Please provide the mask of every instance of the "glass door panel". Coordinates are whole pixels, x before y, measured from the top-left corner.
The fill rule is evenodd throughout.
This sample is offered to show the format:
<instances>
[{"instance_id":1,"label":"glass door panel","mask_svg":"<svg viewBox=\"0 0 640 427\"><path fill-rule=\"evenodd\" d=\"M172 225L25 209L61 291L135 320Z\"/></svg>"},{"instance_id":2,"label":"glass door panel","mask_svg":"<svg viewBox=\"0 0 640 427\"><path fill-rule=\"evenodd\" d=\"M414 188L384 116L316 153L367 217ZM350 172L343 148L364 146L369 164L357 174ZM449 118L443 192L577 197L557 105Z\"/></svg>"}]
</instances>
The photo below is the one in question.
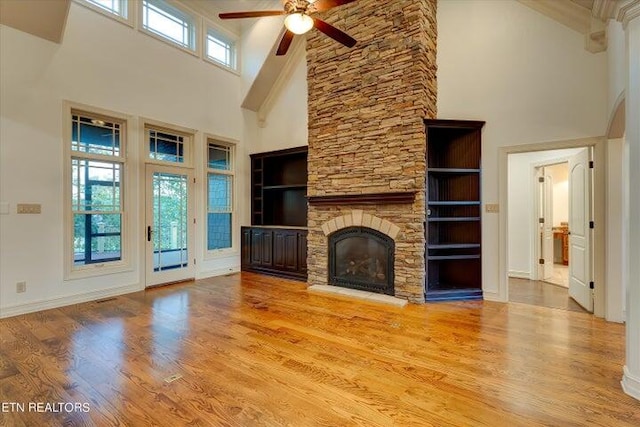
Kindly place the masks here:
<instances>
[{"instance_id":1,"label":"glass door panel","mask_svg":"<svg viewBox=\"0 0 640 427\"><path fill-rule=\"evenodd\" d=\"M147 286L189 279L194 276L192 247L193 237L193 218L190 200L192 178L190 171L179 168L155 166L147 166L147 187L148 191L147 206L146 240L147 254Z\"/></svg>"}]
</instances>

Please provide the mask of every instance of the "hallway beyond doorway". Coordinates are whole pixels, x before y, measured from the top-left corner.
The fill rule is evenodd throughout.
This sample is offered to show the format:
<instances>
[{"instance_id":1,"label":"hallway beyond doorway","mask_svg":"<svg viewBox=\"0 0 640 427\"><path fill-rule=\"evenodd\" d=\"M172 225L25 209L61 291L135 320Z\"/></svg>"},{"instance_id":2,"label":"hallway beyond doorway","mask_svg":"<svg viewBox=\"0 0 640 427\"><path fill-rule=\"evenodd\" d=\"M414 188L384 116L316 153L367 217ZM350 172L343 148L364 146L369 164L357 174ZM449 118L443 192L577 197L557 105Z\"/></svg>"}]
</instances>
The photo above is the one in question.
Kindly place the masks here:
<instances>
[{"instance_id":1,"label":"hallway beyond doorway","mask_svg":"<svg viewBox=\"0 0 640 427\"><path fill-rule=\"evenodd\" d=\"M589 313L573 300L569 296L568 289L560 286L545 282L516 278L509 278L509 298L510 302L517 302L536 306L560 309L570 311Z\"/></svg>"},{"instance_id":2,"label":"hallway beyond doorway","mask_svg":"<svg viewBox=\"0 0 640 427\"><path fill-rule=\"evenodd\" d=\"M569 288L568 266L560 264L553 264L553 270L552 275L548 278L543 281L545 282L565 288Z\"/></svg>"}]
</instances>

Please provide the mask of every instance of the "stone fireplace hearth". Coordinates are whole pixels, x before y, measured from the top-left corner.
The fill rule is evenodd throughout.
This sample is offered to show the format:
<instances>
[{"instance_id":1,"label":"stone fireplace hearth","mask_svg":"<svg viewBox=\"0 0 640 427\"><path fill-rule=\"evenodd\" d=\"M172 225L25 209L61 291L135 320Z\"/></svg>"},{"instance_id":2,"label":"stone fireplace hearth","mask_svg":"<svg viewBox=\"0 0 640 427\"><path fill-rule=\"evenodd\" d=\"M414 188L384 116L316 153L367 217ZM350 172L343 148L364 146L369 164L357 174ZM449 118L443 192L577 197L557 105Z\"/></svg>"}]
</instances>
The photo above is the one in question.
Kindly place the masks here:
<instances>
[{"instance_id":1,"label":"stone fireplace hearth","mask_svg":"<svg viewBox=\"0 0 640 427\"><path fill-rule=\"evenodd\" d=\"M393 271L393 295L414 302L424 302L425 260L425 219L426 135L423 119L436 117L436 0L395 0L380 7L379 0L360 0L323 13L322 19L350 33L358 42L353 49L346 48L316 31L307 35L307 64L309 131L308 176L308 285L330 285L330 235L338 230L350 227L368 227L392 238L394 244ZM396 196L411 193L410 199ZM353 262L366 264L365 259Z\"/></svg>"}]
</instances>

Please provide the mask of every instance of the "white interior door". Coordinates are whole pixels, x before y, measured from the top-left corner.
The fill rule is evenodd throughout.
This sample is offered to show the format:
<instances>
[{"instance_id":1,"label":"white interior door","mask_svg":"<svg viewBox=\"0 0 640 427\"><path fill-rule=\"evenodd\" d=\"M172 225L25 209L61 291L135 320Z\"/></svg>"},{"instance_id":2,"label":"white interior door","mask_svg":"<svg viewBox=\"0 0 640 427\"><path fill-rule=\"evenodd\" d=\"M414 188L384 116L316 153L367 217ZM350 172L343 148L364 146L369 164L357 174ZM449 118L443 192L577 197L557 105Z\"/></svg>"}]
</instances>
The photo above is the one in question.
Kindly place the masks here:
<instances>
[{"instance_id":1,"label":"white interior door","mask_svg":"<svg viewBox=\"0 0 640 427\"><path fill-rule=\"evenodd\" d=\"M191 199L193 178L191 170L183 168L153 165L147 165L146 172L146 226L145 230L146 260L146 286L150 286L192 279L195 275L193 249L194 217Z\"/></svg>"},{"instance_id":2,"label":"white interior door","mask_svg":"<svg viewBox=\"0 0 640 427\"><path fill-rule=\"evenodd\" d=\"M589 225L591 214L591 181L589 165L589 150L585 148L570 158L569 163L569 295L588 311L593 312L593 296L590 288L591 274L591 232Z\"/></svg>"}]
</instances>

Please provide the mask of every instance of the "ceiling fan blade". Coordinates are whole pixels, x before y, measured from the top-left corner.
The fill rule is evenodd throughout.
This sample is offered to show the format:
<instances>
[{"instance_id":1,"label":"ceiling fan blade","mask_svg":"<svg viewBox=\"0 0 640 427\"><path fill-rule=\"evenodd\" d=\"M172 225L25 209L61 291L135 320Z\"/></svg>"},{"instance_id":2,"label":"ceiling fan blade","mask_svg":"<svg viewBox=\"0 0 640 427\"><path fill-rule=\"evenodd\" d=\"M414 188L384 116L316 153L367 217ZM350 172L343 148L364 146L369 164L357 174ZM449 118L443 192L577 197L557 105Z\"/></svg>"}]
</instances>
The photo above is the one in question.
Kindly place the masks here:
<instances>
[{"instance_id":1,"label":"ceiling fan blade","mask_svg":"<svg viewBox=\"0 0 640 427\"><path fill-rule=\"evenodd\" d=\"M231 19L250 18L261 17L278 16L286 14L286 11L269 10L267 11L257 11L237 12L221 13L218 15L220 19Z\"/></svg>"},{"instance_id":2,"label":"ceiling fan blade","mask_svg":"<svg viewBox=\"0 0 640 427\"><path fill-rule=\"evenodd\" d=\"M357 42L356 40L344 32L329 24L317 18L313 18L314 26L321 32L342 44L350 48L354 46Z\"/></svg>"},{"instance_id":3,"label":"ceiling fan blade","mask_svg":"<svg viewBox=\"0 0 640 427\"><path fill-rule=\"evenodd\" d=\"M288 30L286 30L281 40L277 50L276 53L277 56L282 56L286 54L292 42L294 35L295 34Z\"/></svg>"},{"instance_id":4,"label":"ceiling fan blade","mask_svg":"<svg viewBox=\"0 0 640 427\"><path fill-rule=\"evenodd\" d=\"M354 2L356 0L318 0L313 3L313 8L317 11L321 12L335 7Z\"/></svg>"}]
</instances>

